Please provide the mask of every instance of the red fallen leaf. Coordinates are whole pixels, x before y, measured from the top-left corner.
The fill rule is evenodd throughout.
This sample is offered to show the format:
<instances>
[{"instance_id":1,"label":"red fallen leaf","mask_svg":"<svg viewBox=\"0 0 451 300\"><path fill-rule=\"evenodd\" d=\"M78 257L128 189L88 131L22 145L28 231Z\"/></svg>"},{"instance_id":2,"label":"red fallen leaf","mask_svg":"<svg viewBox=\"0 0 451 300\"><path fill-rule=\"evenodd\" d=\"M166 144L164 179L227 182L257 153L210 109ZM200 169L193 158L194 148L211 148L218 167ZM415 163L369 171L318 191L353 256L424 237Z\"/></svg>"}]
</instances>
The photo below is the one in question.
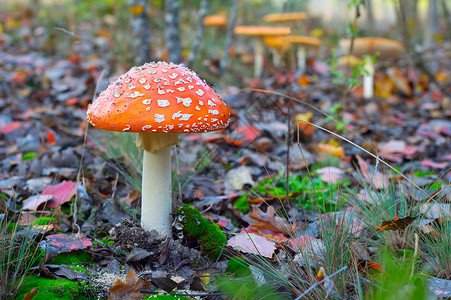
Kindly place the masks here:
<instances>
[{"instance_id":1,"label":"red fallen leaf","mask_svg":"<svg viewBox=\"0 0 451 300\"><path fill-rule=\"evenodd\" d=\"M205 216L203 215L204 218L206 218L210 219L215 223L222 229L226 228L227 227L233 227L233 224L229 221L228 220L223 218L219 216L214 217L210 216Z\"/></svg>"},{"instance_id":2,"label":"red fallen leaf","mask_svg":"<svg viewBox=\"0 0 451 300\"><path fill-rule=\"evenodd\" d=\"M273 255L276 248L276 244L267 240L266 238L252 233L239 233L228 240L227 246L231 247L235 250L244 252L245 253L251 253L257 255L261 255L265 257L272 258Z\"/></svg>"},{"instance_id":3,"label":"red fallen leaf","mask_svg":"<svg viewBox=\"0 0 451 300\"><path fill-rule=\"evenodd\" d=\"M288 237L287 239L283 234L267 229L259 228L252 225L251 225L246 228L241 229L241 233L252 233L261 236L265 237L268 240L272 242L278 242L276 243L284 242L288 241Z\"/></svg>"},{"instance_id":4,"label":"red fallen leaf","mask_svg":"<svg viewBox=\"0 0 451 300\"><path fill-rule=\"evenodd\" d=\"M327 183L335 184L342 180L344 176L344 172L340 169L335 167L325 167L316 170L315 173L319 174L321 180Z\"/></svg>"},{"instance_id":5,"label":"red fallen leaf","mask_svg":"<svg viewBox=\"0 0 451 300\"><path fill-rule=\"evenodd\" d=\"M204 139L204 142L216 143L220 143L225 142L234 146L238 147L242 147L244 144L244 142L240 140L236 139L229 138L224 136L220 134L216 134L218 135L213 135L208 137Z\"/></svg>"},{"instance_id":6,"label":"red fallen leaf","mask_svg":"<svg viewBox=\"0 0 451 300\"><path fill-rule=\"evenodd\" d=\"M236 130L238 134L239 134L247 141L251 142L255 140L258 136L260 132L260 130L253 126L249 125L245 126L237 126Z\"/></svg>"},{"instance_id":7,"label":"red fallen leaf","mask_svg":"<svg viewBox=\"0 0 451 300\"><path fill-rule=\"evenodd\" d=\"M421 161L421 165L428 167L439 169L441 169L446 168L448 164L447 162L439 163L434 162L428 159L423 159L425 160Z\"/></svg>"},{"instance_id":8,"label":"red fallen leaf","mask_svg":"<svg viewBox=\"0 0 451 300\"><path fill-rule=\"evenodd\" d=\"M56 198L46 206L50 208L54 208L59 206L63 204L64 203L69 202L71 198L75 195L77 186L77 183L70 181L64 181L56 185L50 186L49 186L44 189L42 193L44 195L52 195Z\"/></svg>"},{"instance_id":9,"label":"red fallen leaf","mask_svg":"<svg viewBox=\"0 0 451 300\"><path fill-rule=\"evenodd\" d=\"M1 128L0 131L1 134L6 134L22 127L22 123L18 121L13 121L9 123Z\"/></svg>"},{"instance_id":10,"label":"red fallen leaf","mask_svg":"<svg viewBox=\"0 0 451 300\"><path fill-rule=\"evenodd\" d=\"M40 242L40 247L45 250L45 262L49 262L59 254L65 252L70 252L74 250L84 249L92 245L91 240L81 233L79 234L58 234L46 236L46 240Z\"/></svg>"},{"instance_id":11,"label":"red fallen leaf","mask_svg":"<svg viewBox=\"0 0 451 300\"><path fill-rule=\"evenodd\" d=\"M56 141L55 134L53 130L49 129L46 132L46 138L48 143L50 144L54 144Z\"/></svg>"},{"instance_id":12,"label":"red fallen leaf","mask_svg":"<svg viewBox=\"0 0 451 300\"><path fill-rule=\"evenodd\" d=\"M388 186L388 180L386 176L381 173L377 171L374 171L369 174L369 167L367 163L358 155L356 157L358 161L358 165L360 169L362 176L372 183L372 184L376 189L387 188Z\"/></svg>"},{"instance_id":13,"label":"red fallen leaf","mask_svg":"<svg viewBox=\"0 0 451 300\"><path fill-rule=\"evenodd\" d=\"M404 218L395 217L391 220L385 221L383 221L379 227L373 228L377 231L402 230L404 229L418 217L418 216L413 217L409 216L408 216Z\"/></svg>"},{"instance_id":14,"label":"red fallen leaf","mask_svg":"<svg viewBox=\"0 0 451 300\"><path fill-rule=\"evenodd\" d=\"M293 250L297 251L302 249L304 245L307 245L309 241L316 239L312 237L308 234L305 234L295 239L289 239L288 242L291 246Z\"/></svg>"},{"instance_id":15,"label":"red fallen leaf","mask_svg":"<svg viewBox=\"0 0 451 300\"><path fill-rule=\"evenodd\" d=\"M30 300L39 292L37 288L34 288L30 291L31 292L24 295L24 300Z\"/></svg>"}]
</instances>

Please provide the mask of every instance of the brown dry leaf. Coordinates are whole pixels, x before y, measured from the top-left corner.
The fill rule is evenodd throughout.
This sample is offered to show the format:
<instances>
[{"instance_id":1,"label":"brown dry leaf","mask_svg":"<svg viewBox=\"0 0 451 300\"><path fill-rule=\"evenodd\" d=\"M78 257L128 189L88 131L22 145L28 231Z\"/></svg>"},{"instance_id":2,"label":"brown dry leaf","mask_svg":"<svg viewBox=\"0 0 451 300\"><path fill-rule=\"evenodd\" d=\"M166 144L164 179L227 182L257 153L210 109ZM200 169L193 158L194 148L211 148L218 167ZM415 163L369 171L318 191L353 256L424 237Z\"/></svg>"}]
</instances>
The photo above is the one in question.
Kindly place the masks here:
<instances>
[{"instance_id":1,"label":"brown dry leaf","mask_svg":"<svg viewBox=\"0 0 451 300\"><path fill-rule=\"evenodd\" d=\"M30 300L38 293L38 289L34 288L30 291L30 293L24 295L24 300Z\"/></svg>"},{"instance_id":2,"label":"brown dry leaf","mask_svg":"<svg viewBox=\"0 0 451 300\"><path fill-rule=\"evenodd\" d=\"M147 295L139 291L142 289L146 289L150 290L151 286L151 283L143 279L140 279L137 274L134 270L130 270L126 276L125 283L118 279L113 286L109 289L110 295L108 298L110 300L119 300L140 299Z\"/></svg>"},{"instance_id":3,"label":"brown dry leaf","mask_svg":"<svg viewBox=\"0 0 451 300\"><path fill-rule=\"evenodd\" d=\"M284 219L275 215L275 211L272 206L268 206L267 212L265 213L259 209L256 205L252 205L252 213L248 216L258 222L251 224L256 227L270 230L282 233L288 235L293 235L297 224L294 223L291 225Z\"/></svg>"}]
</instances>

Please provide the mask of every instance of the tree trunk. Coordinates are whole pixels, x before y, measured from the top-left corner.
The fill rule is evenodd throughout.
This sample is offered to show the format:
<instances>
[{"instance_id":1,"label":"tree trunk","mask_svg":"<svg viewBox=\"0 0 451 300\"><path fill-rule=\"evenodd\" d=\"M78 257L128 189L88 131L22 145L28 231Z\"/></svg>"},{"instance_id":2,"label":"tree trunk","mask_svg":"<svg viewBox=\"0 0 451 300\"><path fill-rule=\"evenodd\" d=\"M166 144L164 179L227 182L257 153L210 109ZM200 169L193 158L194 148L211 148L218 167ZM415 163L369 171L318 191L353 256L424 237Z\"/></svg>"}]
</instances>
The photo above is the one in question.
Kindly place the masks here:
<instances>
[{"instance_id":1,"label":"tree trunk","mask_svg":"<svg viewBox=\"0 0 451 300\"><path fill-rule=\"evenodd\" d=\"M368 20L367 29L371 30L369 31L373 31L375 30L374 25L374 18L373 1L371 0L366 0L367 19Z\"/></svg>"},{"instance_id":2,"label":"tree trunk","mask_svg":"<svg viewBox=\"0 0 451 300\"><path fill-rule=\"evenodd\" d=\"M429 45L433 44L434 40L434 37L438 32L439 13L438 11L437 0L429 0L428 12L427 17L427 23L425 35L424 39L424 43L425 45Z\"/></svg>"},{"instance_id":3,"label":"tree trunk","mask_svg":"<svg viewBox=\"0 0 451 300\"><path fill-rule=\"evenodd\" d=\"M204 19L208 12L208 4L209 4L208 0L202 0L200 4L200 8L198 16L199 20L198 26L195 38L192 45L190 53L188 57L187 65L190 67L194 64L198 50L200 46L202 38L204 27Z\"/></svg>"},{"instance_id":4,"label":"tree trunk","mask_svg":"<svg viewBox=\"0 0 451 300\"><path fill-rule=\"evenodd\" d=\"M441 2L443 11L443 15L445 20L446 28L445 33L445 37L443 37L449 41L451 41L451 17L449 9L447 5L446 0L442 0Z\"/></svg>"},{"instance_id":5,"label":"tree trunk","mask_svg":"<svg viewBox=\"0 0 451 300\"><path fill-rule=\"evenodd\" d=\"M179 21L178 14L179 4L179 0L165 0L164 4L166 29L165 30L165 37L166 47L168 51L169 57L169 61L178 64L182 62L181 55L181 50L179 28Z\"/></svg>"},{"instance_id":6,"label":"tree trunk","mask_svg":"<svg viewBox=\"0 0 451 300\"><path fill-rule=\"evenodd\" d=\"M148 11L147 0L129 0L129 5L131 14L130 19L130 24L132 29L133 35L132 43L135 54L135 58L134 63L137 65L141 65L151 60L151 47L150 49L151 38L149 22L148 15L147 16Z\"/></svg>"},{"instance_id":7,"label":"tree trunk","mask_svg":"<svg viewBox=\"0 0 451 300\"><path fill-rule=\"evenodd\" d=\"M234 30L236 22L237 13L239 4L239 0L234 0L233 3L228 20L226 38L226 43L223 56L221 61L220 64L220 69L221 75L225 73L226 72L229 58L229 52L234 40Z\"/></svg>"}]
</instances>

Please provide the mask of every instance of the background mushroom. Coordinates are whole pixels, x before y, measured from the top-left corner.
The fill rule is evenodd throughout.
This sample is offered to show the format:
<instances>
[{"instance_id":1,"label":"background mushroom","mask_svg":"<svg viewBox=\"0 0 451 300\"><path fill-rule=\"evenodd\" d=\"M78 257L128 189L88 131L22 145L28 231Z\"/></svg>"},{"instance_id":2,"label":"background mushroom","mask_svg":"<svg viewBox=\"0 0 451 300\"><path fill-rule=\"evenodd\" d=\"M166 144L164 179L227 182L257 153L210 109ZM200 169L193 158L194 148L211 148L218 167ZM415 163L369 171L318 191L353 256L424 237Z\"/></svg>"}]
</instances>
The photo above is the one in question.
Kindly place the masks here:
<instances>
[{"instance_id":1,"label":"background mushroom","mask_svg":"<svg viewBox=\"0 0 451 300\"><path fill-rule=\"evenodd\" d=\"M170 216L172 208L171 186L171 169L170 164L171 154L170 147L178 143L178 133L202 132L211 131L227 127L229 120L229 113L227 107L218 96L215 91L192 71L182 66L164 62L147 63L139 67L134 67L103 91L88 109L87 114L87 119L93 126L106 130L129 132L139 132L136 144L144 149L142 185L142 200L141 223L143 228L147 230L156 230L162 235L171 235L171 220Z\"/></svg>"},{"instance_id":2,"label":"background mushroom","mask_svg":"<svg viewBox=\"0 0 451 300\"><path fill-rule=\"evenodd\" d=\"M290 43L297 46L296 52L297 54L297 60L298 70L303 71L305 70L306 64L307 48L312 47L319 47L322 43L320 39L314 37L302 36L288 36L288 39Z\"/></svg>"},{"instance_id":3,"label":"background mushroom","mask_svg":"<svg viewBox=\"0 0 451 300\"><path fill-rule=\"evenodd\" d=\"M263 19L265 22L272 23L287 23L292 27L293 27L296 34L301 34L301 30L300 25L301 21L307 20L309 15L305 12L287 12L285 13L279 13L269 14L265 15Z\"/></svg>"},{"instance_id":4,"label":"background mushroom","mask_svg":"<svg viewBox=\"0 0 451 300\"><path fill-rule=\"evenodd\" d=\"M235 29L235 33L239 35L243 35L252 36L256 37L255 41L254 66L254 76L258 78L260 77L263 69L263 65L264 45L262 39L265 36L277 36L288 35L291 31L289 27L283 27L261 26L236 26Z\"/></svg>"},{"instance_id":5,"label":"background mushroom","mask_svg":"<svg viewBox=\"0 0 451 300\"><path fill-rule=\"evenodd\" d=\"M397 41L389 39L376 37L369 37L365 38L356 38L353 42L352 50L350 50L351 46L351 40L347 39L341 40L339 44L340 52L362 57L364 55L365 63L365 69L367 74L363 74L363 80L364 98L372 98L374 93L374 64L372 58L367 56L373 56L377 54L377 60L380 61L397 60L405 50L401 43Z\"/></svg>"}]
</instances>

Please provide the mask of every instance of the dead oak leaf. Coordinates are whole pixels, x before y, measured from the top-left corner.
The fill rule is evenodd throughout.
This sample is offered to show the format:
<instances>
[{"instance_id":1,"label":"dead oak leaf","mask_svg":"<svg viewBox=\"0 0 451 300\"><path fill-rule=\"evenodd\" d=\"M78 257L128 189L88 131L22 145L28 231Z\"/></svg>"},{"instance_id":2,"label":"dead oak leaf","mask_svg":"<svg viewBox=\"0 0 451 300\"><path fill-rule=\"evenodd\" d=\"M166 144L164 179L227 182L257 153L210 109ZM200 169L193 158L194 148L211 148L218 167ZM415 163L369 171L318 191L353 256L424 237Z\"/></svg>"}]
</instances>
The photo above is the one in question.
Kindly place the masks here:
<instances>
[{"instance_id":1,"label":"dead oak leaf","mask_svg":"<svg viewBox=\"0 0 451 300\"><path fill-rule=\"evenodd\" d=\"M127 274L125 279L125 283L118 279L110 289L109 288L110 296L107 298L110 300L118 300L141 299L147 295L147 294L139 292L141 289L145 289L150 290L151 286L151 283L143 279L140 279L135 271L132 268Z\"/></svg>"},{"instance_id":2,"label":"dead oak leaf","mask_svg":"<svg viewBox=\"0 0 451 300\"><path fill-rule=\"evenodd\" d=\"M408 225L414 221L418 216L408 216L403 218L395 217L391 220L385 221L383 221L380 226L379 226L373 229L377 231L401 230L405 229Z\"/></svg>"},{"instance_id":3,"label":"dead oak leaf","mask_svg":"<svg viewBox=\"0 0 451 300\"><path fill-rule=\"evenodd\" d=\"M252 226L266 229L282 233L286 235L293 235L296 228L296 224L294 223L290 225L286 220L282 218L275 215L275 211L272 206L268 206L266 214L262 211L254 204L252 207L252 213L248 216L254 220L258 223L253 223Z\"/></svg>"}]
</instances>

